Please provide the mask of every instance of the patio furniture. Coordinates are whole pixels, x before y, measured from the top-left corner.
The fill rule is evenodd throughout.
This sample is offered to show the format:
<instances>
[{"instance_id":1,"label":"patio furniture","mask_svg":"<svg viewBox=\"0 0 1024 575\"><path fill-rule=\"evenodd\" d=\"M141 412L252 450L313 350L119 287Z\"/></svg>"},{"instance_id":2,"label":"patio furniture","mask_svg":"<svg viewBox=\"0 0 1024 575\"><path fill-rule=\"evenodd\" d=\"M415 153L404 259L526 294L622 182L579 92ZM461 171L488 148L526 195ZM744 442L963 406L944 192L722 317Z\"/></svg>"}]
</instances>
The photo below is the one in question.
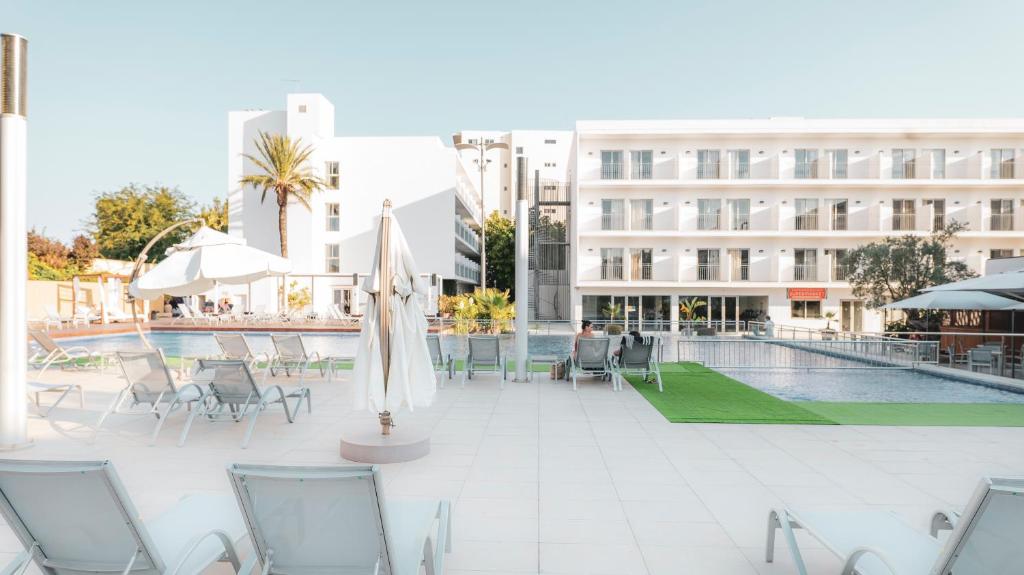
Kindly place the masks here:
<instances>
[{"instance_id":1,"label":"patio furniture","mask_svg":"<svg viewBox=\"0 0 1024 575\"><path fill-rule=\"evenodd\" d=\"M844 563L843 574L877 575L962 574L1016 575L1024 563L1024 546L1020 545L1019 534L1024 528L1024 479L982 479L961 515L939 511L932 517L930 534L925 534L908 525L895 514L881 510L797 512L791 509L774 510L769 513L766 552L766 563L774 560L774 542L776 531L782 529L799 575L806 575L807 571L793 529L804 529ZM939 542L936 536L939 530L953 530L945 544Z\"/></svg>"},{"instance_id":2,"label":"patio furniture","mask_svg":"<svg viewBox=\"0 0 1024 575\"><path fill-rule=\"evenodd\" d=\"M500 354L500 341L498 336L470 336L467 338L468 344L468 352L464 362L462 383L464 387L467 378L472 379L474 372L486 372L501 373L502 377L500 385L503 390L507 374L506 359Z\"/></svg>"},{"instance_id":3,"label":"patio furniture","mask_svg":"<svg viewBox=\"0 0 1024 575\"><path fill-rule=\"evenodd\" d=\"M950 367L954 367L957 365L966 364L968 360L967 353L963 352L957 353L954 345L949 345L947 348L947 356L949 361Z\"/></svg>"},{"instance_id":4,"label":"patio furniture","mask_svg":"<svg viewBox=\"0 0 1024 575\"><path fill-rule=\"evenodd\" d=\"M451 505L447 500L385 498L380 470L377 466L354 465L314 467L292 467L233 464L227 470L248 529L254 551L242 570L251 572L258 562L263 574L312 573L373 573L397 575L416 575L423 567L428 575L442 575L445 555L451 551Z\"/></svg>"},{"instance_id":5,"label":"patio furniture","mask_svg":"<svg viewBox=\"0 0 1024 575\"><path fill-rule=\"evenodd\" d=\"M439 372L443 371L447 372L448 379L452 378L454 374L454 363L450 354L444 354L442 348L439 335L435 334L428 334L426 337L426 342L435 371ZM444 386L444 378L439 378L442 389Z\"/></svg>"},{"instance_id":6,"label":"patio furniture","mask_svg":"<svg viewBox=\"0 0 1024 575\"><path fill-rule=\"evenodd\" d=\"M265 362L268 369L271 361L270 355L265 352L254 352L243 334L237 333L218 333L213 335L221 350L223 359L229 359L245 361L251 371L256 371L259 366L260 361Z\"/></svg>"},{"instance_id":7,"label":"patio furniture","mask_svg":"<svg viewBox=\"0 0 1024 575\"><path fill-rule=\"evenodd\" d=\"M49 329L50 325L56 325L58 329L62 329L65 324L70 324L73 326L77 326L78 321L73 316L68 318L60 316L55 306L49 304L44 306L45 316L41 321L44 323L44 329Z\"/></svg>"},{"instance_id":8,"label":"patio furniture","mask_svg":"<svg viewBox=\"0 0 1024 575\"><path fill-rule=\"evenodd\" d=\"M241 448L246 448L251 438L259 414L271 405L280 404L284 410L288 423L293 423L303 400L307 401L307 411L311 412L310 391L300 384L296 386L264 385L270 370L264 371L263 380L264 386L258 387L252 374L245 362L240 360L221 360L199 359L193 381L209 386L211 399L216 403L204 410L204 415L211 420L229 419L234 422L242 422L247 416L250 418L249 425L241 443ZM289 410L288 399L296 399L294 407Z\"/></svg>"},{"instance_id":9,"label":"patio furniture","mask_svg":"<svg viewBox=\"0 0 1024 575\"><path fill-rule=\"evenodd\" d=\"M570 365L573 389L577 391L577 379L579 375L600 376L602 381L611 376L611 364L609 358L610 339L606 338L594 338L584 337L577 340L577 349L575 357L571 358Z\"/></svg>"},{"instance_id":10,"label":"patio furniture","mask_svg":"<svg viewBox=\"0 0 1024 575\"><path fill-rule=\"evenodd\" d=\"M41 573L49 575L74 573L156 575L197 575L216 562L228 560L237 574L240 566L235 544L245 536L245 526L232 498L226 495L198 494L181 499L168 510L144 523L109 461L58 461L0 460L0 512L24 549L2 571L8 574L21 574L34 563Z\"/></svg>"},{"instance_id":11,"label":"patio furniture","mask_svg":"<svg viewBox=\"0 0 1024 575\"><path fill-rule=\"evenodd\" d=\"M200 412L207 393L205 389L194 383L177 386L160 350L117 352L116 356L126 380L126 386L120 390L114 402L102 414L97 423L95 432L97 435L105 420L113 413L122 413L121 408L124 402L130 398L132 407L142 404L148 405L149 409L143 413L155 415L157 421L150 438L150 445L155 444L158 434L170 414L181 407L187 408L189 413L177 444L179 447L183 445L194 419ZM162 413L159 407L166 406Z\"/></svg>"},{"instance_id":12,"label":"patio furniture","mask_svg":"<svg viewBox=\"0 0 1024 575\"><path fill-rule=\"evenodd\" d=\"M353 364L355 360L355 356L343 355L334 355L325 357L322 359L321 363L325 365L328 383L332 382L335 375L341 369L338 364Z\"/></svg>"},{"instance_id":13,"label":"patio furniture","mask_svg":"<svg viewBox=\"0 0 1024 575\"><path fill-rule=\"evenodd\" d=\"M994 374L997 366L996 352L992 349L981 347L968 350L968 371L975 372L979 368L983 367L987 369L990 374Z\"/></svg>"},{"instance_id":14,"label":"patio furniture","mask_svg":"<svg viewBox=\"0 0 1024 575\"><path fill-rule=\"evenodd\" d=\"M40 369L36 377L40 377L49 367L56 365L63 368L102 365L106 357L101 353L91 351L83 346L76 346L64 347L60 345L43 330L28 330L29 337L39 346L40 350L31 356L28 361L31 367Z\"/></svg>"},{"instance_id":15,"label":"patio furniture","mask_svg":"<svg viewBox=\"0 0 1024 575\"><path fill-rule=\"evenodd\" d=\"M300 374L300 383L311 362L315 359L321 376L326 375L322 360L318 352L308 353L300 334L272 334L271 337L275 350L270 366L271 375L276 375L277 371L283 369L288 377L292 370L298 370Z\"/></svg>"},{"instance_id":16,"label":"patio furniture","mask_svg":"<svg viewBox=\"0 0 1024 575\"><path fill-rule=\"evenodd\" d=\"M79 303L75 307L75 311L73 318L76 324L81 323L87 326L96 321L100 321L102 317L95 309L87 305Z\"/></svg>"},{"instance_id":17,"label":"patio furniture","mask_svg":"<svg viewBox=\"0 0 1024 575\"><path fill-rule=\"evenodd\" d=\"M173 318L171 322L172 325L176 323L180 320L185 320L194 325L198 325L198 320L192 313L191 309L185 303L179 303L176 307L179 312L178 316Z\"/></svg>"},{"instance_id":18,"label":"patio furniture","mask_svg":"<svg viewBox=\"0 0 1024 575\"><path fill-rule=\"evenodd\" d=\"M33 399L35 405L41 417L46 418L64 399L68 395L74 390L78 389L80 408L84 408L84 390L80 384L74 383L49 383L37 381L27 381L27 387L29 388L28 392ZM42 392L47 392L60 393L59 397L48 407L44 410L41 405L40 396Z\"/></svg>"},{"instance_id":19,"label":"patio furniture","mask_svg":"<svg viewBox=\"0 0 1024 575\"><path fill-rule=\"evenodd\" d=\"M664 390L659 367L654 358L654 350L658 345L658 337L644 336L639 339L622 345L617 360L613 364L613 390L622 391L622 380L624 375L641 375L646 383L649 376L654 376L660 392Z\"/></svg>"}]
</instances>

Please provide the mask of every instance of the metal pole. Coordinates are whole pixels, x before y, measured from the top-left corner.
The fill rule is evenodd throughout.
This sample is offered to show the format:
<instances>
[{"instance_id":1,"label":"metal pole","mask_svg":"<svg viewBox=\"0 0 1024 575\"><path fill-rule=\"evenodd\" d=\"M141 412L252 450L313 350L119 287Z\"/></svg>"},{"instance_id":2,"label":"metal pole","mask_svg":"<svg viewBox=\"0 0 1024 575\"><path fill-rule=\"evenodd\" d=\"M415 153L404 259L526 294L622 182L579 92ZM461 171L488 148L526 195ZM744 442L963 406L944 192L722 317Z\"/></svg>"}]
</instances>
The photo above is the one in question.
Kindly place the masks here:
<instances>
[{"instance_id":1,"label":"metal pole","mask_svg":"<svg viewBox=\"0 0 1024 575\"><path fill-rule=\"evenodd\" d=\"M485 177L485 146L482 139L479 145L479 164L480 182L481 234L480 264L481 270L481 287L486 289L486 216L484 187Z\"/></svg>"},{"instance_id":2,"label":"metal pole","mask_svg":"<svg viewBox=\"0 0 1024 575\"><path fill-rule=\"evenodd\" d=\"M27 231L26 227L27 179L27 39L13 34L1 34L0 39L0 449L13 449L28 446L26 394L27 384Z\"/></svg>"},{"instance_id":3,"label":"metal pole","mask_svg":"<svg viewBox=\"0 0 1024 575\"><path fill-rule=\"evenodd\" d=\"M528 244L529 234L529 209L527 197L526 170L526 158L519 157L518 166L515 238L515 310L516 314L515 325L516 381L527 381L528 377L527 371L529 319L528 314L529 290L529 272L528 268L529 248Z\"/></svg>"},{"instance_id":4,"label":"metal pole","mask_svg":"<svg viewBox=\"0 0 1024 575\"><path fill-rule=\"evenodd\" d=\"M380 334L380 347L383 371L383 381L386 401L389 373L391 325L390 297L393 292L393 280L391 270L390 246L391 200L385 199L383 206L380 228L379 255L377 303ZM389 410L382 411L379 417L383 435L390 435L390 430L393 424Z\"/></svg>"}]
</instances>

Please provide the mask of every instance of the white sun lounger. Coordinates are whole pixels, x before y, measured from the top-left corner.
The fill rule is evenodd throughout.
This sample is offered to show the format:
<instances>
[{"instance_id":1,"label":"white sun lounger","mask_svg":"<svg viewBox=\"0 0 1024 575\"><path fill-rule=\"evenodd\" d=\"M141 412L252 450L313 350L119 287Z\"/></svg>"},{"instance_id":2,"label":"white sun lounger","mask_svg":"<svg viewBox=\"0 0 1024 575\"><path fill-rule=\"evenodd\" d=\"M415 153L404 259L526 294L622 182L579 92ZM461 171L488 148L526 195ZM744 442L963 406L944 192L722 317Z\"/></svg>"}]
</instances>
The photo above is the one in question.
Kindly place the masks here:
<instances>
[{"instance_id":1,"label":"white sun lounger","mask_svg":"<svg viewBox=\"0 0 1024 575\"><path fill-rule=\"evenodd\" d=\"M797 512L791 509L774 510L769 514L766 561L773 562L775 532L782 529L798 573L804 575L808 573L793 533L793 529L804 529L844 562L842 575L1019 575L1024 567L1024 547L1021 543L1021 535L1024 531L1024 479L985 479L981 480L962 515L940 511L933 516L930 535L915 529L894 514L882 510ZM937 532L943 529L953 529L945 544L936 539Z\"/></svg>"},{"instance_id":2,"label":"white sun lounger","mask_svg":"<svg viewBox=\"0 0 1024 575\"><path fill-rule=\"evenodd\" d=\"M611 364L608 354L611 341L607 338L581 337L577 343L576 357L572 358L570 364L573 389L577 391L577 379L579 375L600 376L602 380L612 375Z\"/></svg>"},{"instance_id":3,"label":"white sun lounger","mask_svg":"<svg viewBox=\"0 0 1024 575\"><path fill-rule=\"evenodd\" d=\"M441 575L444 571L444 554L451 551L451 528L450 503L445 500L384 498L380 472L376 466L286 467L236 464L229 467L228 473L247 524L254 552L242 570L248 572L258 560L264 575L325 573L400 575L417 575L423 566L427 575Z\"/></svg>"},{"instance_id":4,"label":"white sun lounger","mask_svg":"<svg viewBox=\"0 0 1024 575\"><path fill-rule=\"evenodd\" d=\"M309 366L315 359L321 376L325 375L324 363L318 351L308 352L305 346L301 334L271 334L271 338L275 351L270 368L271 375L276 375L276 371L284 370L287 376L290 376L292 370L298 370L300 375L300 382L302 381Z\"/></svg>"},{"instance_id":5,"label":"white sun lounger","mask_svg":"<svg viewBox=\"0 0 1024 575\"><path fill-rule=\"evenodd\" d=\"M59 344L45 332L41 330L29 330L28 333L31 339L39 346L40 350L29 359L29 366L39 368L39 372L34 377L40 377L50 367L55 365L61 367L77 367L83 361L90 365L98 365L102 367L104 359L103 355L97 352L93 352L83 346L76 346L64 347Z\"/></svg>"},{"instance_id":6,"label":"white sun lounger","mask_svg":"<svg viewBox=\"0 0 1024 575\"><path fill-rule=\"evenodd\" d=\"M500 352L500 341L498 336L487 335L483 336L471 336L467 337L468 350L463 367L462 386L464 387L467 378L471 380L475 372L488 372L501 373L500 386L503 390L507 374L507 366L506 359Z\"/></svg>"},{"instance_id":7,"label":"white sun lounger","mask_svg":"<svg viewBox=\"0 0 1024 575\"><path fill-rule=\"evenodd\" d=\"M255 372L260 361L266 362L268 368L271 361L270 355L265 352L254 352L243 334L239 333L218 333L213 335L221 349L223 358L228 359L241 360L246 362L250 370Z\"/></svg>"},{"instance_id":8,"label":"white sun lounger","mask_svg":"<svg viewBox=\"0 0 1024 575\"><path fill-rule=\"evenodd\" d=\"M156 518L143 522L109 461L77 462L0 460L0 512L24 548L1 572L7 574L22 574L33 562L45 575L84 574L180 575L198 574L217 561L228 560L236 573L240 566L234 544L245 536L245 525L231 496L207 494L187 497Z\"/></svg>"}]
</instances>

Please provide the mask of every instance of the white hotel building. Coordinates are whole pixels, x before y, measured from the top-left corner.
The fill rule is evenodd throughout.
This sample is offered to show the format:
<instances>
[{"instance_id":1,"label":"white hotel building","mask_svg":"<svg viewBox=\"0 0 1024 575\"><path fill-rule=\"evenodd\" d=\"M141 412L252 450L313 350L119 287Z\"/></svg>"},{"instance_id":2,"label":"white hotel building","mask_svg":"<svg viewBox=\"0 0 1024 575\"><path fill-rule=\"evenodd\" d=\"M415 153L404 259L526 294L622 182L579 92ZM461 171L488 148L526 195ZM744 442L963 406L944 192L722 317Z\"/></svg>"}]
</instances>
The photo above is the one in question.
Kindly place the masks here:
<instances>
[{"instance_id":1,"label":"white hotel building","mask_svg":"<svg viewBox=\"0 0 1024 575\"><path fill-rule=\"evenodd\" d=\"M485 207L511 217L520 185L533 207L530 297L531 319L605 320L608 304L618 304L630 328L677 329L680 301L699 297L707 303L698 313L713 320L747 320L770 315L776 323L823 327L825 312L836 313L836 328L881 330L882 315L867 309L852 294L839 261L843 251L894 234L925 234L956 219L969 227L955 239L951 254L981 274L988 259L1024 254L1024 120L813 120L803 119L663 121L580 121L574 131L460 131L447 143L436 137L336 137L333 106L319 94L290 94L284 111L246 111L229 113L229 175L230 230L258 248L278 252L277 204L237 185L238 177L255 168L240 155L253 152L258 131L284 133L314 147L313 166L331 187L314 197L311 211L294 202L288 208L289 253L296 269L289 281L312 289L316 309L335 302L358 314L360 298L351 276L368 272L375 239L374 231L383 198L391 198L422 273L432 275L436 292L464 291L479 283L479 155L471 150L456 152L451 143L507 143L508 149L488 152L484 177ZM276 286L267 282L252 292L252 306L276 307ZM563 237L547 237L537 232L537 221L558 222Z\"/></svg>"},{"instance_id":2,"label":"white hotel building","mask_svg":"<svg viewBox=\"0 0 1024 575\"><path fill-rule=\"evenodd\" d=\"M1021 254L1024 243L1024 167L1018 159L1024 147L1024 120L817 120L779 118L766 120L661 121L644 122L577 122L573 212L575 318L601 319L608 303L619 303L630 325L663 322L677 326L680 300L699 297L709 304L699 312L716 320L755 319L769 314L777 323L823 327L822 314L832 310L843 329L879 330L882 315L868 310L852 294L839 261L843 251L894 234L926 234L954 219L969 227L955 239L952 254L980 273L988 259Z\"/></svg>"}]
</instances>

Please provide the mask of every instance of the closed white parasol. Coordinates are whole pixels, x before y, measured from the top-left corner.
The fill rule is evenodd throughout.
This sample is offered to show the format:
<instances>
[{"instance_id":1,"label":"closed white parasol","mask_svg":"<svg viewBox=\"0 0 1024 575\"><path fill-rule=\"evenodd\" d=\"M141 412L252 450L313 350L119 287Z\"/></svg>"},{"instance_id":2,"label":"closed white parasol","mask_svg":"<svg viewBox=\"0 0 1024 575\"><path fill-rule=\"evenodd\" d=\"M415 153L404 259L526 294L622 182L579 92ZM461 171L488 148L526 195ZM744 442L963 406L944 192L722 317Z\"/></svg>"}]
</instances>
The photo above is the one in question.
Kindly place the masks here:
<instances>
[{"instance_id":1,"label":"closed white parasol","mask_svg":"<svg viewBox=\"0 0 1024 575\"><path fill-rule=\"evenodd\" d=\"M238 285L245 284L269 276L283 276L290 272L292 267L289 260L246 245L245 240L203 226L189 238L167 250L168 257L130 284L129 292L134 298L149 299L164 295L185 296L206 292L218 284Z\"/></svg>"},{"instance_id":2,"label":"closed white parasol","mask_svg":"<svg viewBox=\"0 0 1024 575\"><path fill-rule=\"evenodd\" d=\"M391 433L391 414L405 408L410 409L431 405L436 390L436 378L426 342L427 324L419 299L429 294L429 288L419 275L402 231L391 213L391 201L385 200L372 269L362 288L369 296L358 345L353 374L356 406L379 414L384 436Z\"/></svg>"}]
</instances>

